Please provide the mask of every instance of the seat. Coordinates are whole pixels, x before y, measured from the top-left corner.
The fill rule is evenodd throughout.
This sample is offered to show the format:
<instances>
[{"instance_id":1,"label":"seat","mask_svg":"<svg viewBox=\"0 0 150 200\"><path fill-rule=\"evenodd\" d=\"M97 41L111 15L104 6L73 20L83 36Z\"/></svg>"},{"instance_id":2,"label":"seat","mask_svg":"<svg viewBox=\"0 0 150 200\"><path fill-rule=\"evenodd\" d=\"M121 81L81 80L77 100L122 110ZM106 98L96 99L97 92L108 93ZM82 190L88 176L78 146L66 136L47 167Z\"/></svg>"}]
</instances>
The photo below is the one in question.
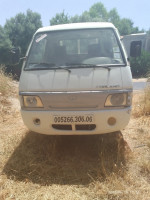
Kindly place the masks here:
<instances>
[{"instance_id":1,"label":"seat","mask_svg":"<svg viewBox=\"0 0 150 200\"><path fill-rule=\"evenodd\" d=\"M49 45L50 48L48 50L46 54L46 62L48 62L60 65L63 64L67 63L66 62L66 46L53 45Z\"/></svg>"},{"instance_id":2,"label":"seat","mask_svg":"<svg viewBox=\"0 0 150 200\"><path fill-rule=\"evenodd\" d=\"M55 46L54 51L54 56L57 64L65 64L66 58L66 46Z\"/></svg>"},{"instance_id":3,"label":"seat","mask_svg":"<svg viewBox=\"0 0 150 200\"><path fill-rule=\"evenodd\" d=\"M88 57L98 57L102 56L101 53L102 53L101 50L100 44L91 44L93 45L89 45L88 48Z\"/></svg>"}]
</instances>

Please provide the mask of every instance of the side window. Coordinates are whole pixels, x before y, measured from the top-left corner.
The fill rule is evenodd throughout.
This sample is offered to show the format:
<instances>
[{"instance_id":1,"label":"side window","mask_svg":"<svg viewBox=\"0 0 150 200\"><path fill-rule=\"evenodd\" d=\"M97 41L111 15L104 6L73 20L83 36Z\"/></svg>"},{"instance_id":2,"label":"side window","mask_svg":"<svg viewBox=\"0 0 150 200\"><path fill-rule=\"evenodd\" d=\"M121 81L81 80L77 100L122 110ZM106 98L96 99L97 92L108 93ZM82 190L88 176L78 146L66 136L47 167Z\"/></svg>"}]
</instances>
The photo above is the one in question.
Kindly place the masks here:
<instances>
[{"instance_id":1,"label":"side window","mask_svg":"<svg viewBox=\"0 0 150 200\"><path fill-rule=\"evenodd\" d=\"M113 34L111 38L112 38L113 54L113 58L117 60L122 60L122 57L119 46L118 47L118 43L115 36Z\"/></svg>"},{"instance_id":2,"label":"side window","mask_svg":"<svg viewBox=\"0 0 150 200\"><path fill-rule=\"evenodd\" d=\"M132 41L130 45L130 56L132 57L136 57L141 55L142 41Z\"/></svg>"},{"instance_id":3,"label":"side window","mask_svg":"<svg viewBox=\"0 0 150 200\"><path fill-rule=\"evenodd\" d=\"M35 40L35 42L32 48L32 56L31 56L32 58L33 59L28 62L36 63L43 62L44 58L45 51L47 40L47 35L45 34L40 34L42 35L38 35Z\"/></svg>"}]
</instances>

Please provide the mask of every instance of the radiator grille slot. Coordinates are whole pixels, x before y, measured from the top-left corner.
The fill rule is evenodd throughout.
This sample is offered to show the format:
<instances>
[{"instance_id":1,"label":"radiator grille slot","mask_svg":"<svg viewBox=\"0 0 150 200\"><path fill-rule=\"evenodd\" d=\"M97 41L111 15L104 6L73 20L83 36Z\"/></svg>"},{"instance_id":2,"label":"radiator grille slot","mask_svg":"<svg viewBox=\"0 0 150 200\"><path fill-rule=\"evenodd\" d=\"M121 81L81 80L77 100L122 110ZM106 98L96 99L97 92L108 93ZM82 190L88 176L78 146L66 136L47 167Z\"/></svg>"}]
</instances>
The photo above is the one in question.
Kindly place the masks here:
<instances>
[{"instance_id":1,"label":"radiator grille slot","mask_svg":"<svg viewBox=\"0 0 150 200\"><path fill-rule=\"evenodd\" d=\"M94 124L81 124L79 125L75 125L76 130L84 130L91 131L95 129L96 127L96 125Z\"/></svg>"},{"instance_id":2,"label":"radiator grille slot","mask_svg":"<svg viewBox=\"0 0 150 200\"><path fill-rule=\"evenodd\" d=\"M96 125L94 124L81 124L73 125L74 127L74 130L72 126L72 125L56 124L52 124L52 126L54 129L61 130L70 130L83 131L81 130L86 131L91 131L95 129L96 127Z\"/></svg>"},{"instance_id":3,"label":"radiator grille slot","mask_svg":"<svg viewBox=\"0 0 150 200\"><path fill-rule=\"evenodd\" d=\"M60 130L72 130L72 125L64 125L58 124L54 124L51 126L55 129Z\"/></svg>"}]
</instances>

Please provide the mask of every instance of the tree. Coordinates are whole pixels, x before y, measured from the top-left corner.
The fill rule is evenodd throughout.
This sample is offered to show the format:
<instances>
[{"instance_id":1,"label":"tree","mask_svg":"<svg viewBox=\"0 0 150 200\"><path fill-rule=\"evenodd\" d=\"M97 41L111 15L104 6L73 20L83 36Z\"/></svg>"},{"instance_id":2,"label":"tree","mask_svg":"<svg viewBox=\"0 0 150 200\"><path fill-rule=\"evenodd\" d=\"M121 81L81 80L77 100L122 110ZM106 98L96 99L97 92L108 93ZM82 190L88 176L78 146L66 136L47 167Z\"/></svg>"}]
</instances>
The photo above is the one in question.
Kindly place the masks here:
<instances>
[{"instance_id":1,"label":"tree","mask_svg":"<svg viewBox=\"0 0 150 200\"><path fill-rule=\"evenodd\" d=\"M4 27L3 29L0 25L0 64L5 64L9 62L9 53L12 46L12 44L9 38L4 29Z\"/></svg>"},{"instance_id":2,"label":"tree","mask_svg":"<svg viewBox=\"0 0 150 200\"><path fill-rule=\"evenodd\" d=\"M127 18L122 18L124 19L121 19L119 24L118 27L117 27L121 35L127 35L135 33L138 33L139 31L138 27L133 27L133 24L135 23L131 22L133 21Z\"/></svg>"},{"instance_id":3,"label":"tree","mask_svg":"<svg viewBox=\"0 0 150 200\"><path fill-rule=\"evenodd\" d=\"M139 31L138 27L134 27L134 23L130 19L126 18L121 19L116 9L115 8L111 10L108 12L107 10L101 2L97 2L99 3L95 3L93 6L92 5L88 11L84 11L81 15L77 15L69 17L68 16L68 15L63 12L59 14L57 13L55 17L53 17L50 21L50 25L63 24L69 23L86 22L103 22L101 21L107 22L111 22L118 28L121 35L126 35L128 34L142 32L140 31Z\"/></svg>"},{"instance_id":4,"label":"tree","mask_svg":"<svg viewBox=\"0 0 150 200\"><path fill-rule=\"evenodd\" d=\"M42 26L41 17L38 13L34 12L30 11L32 10L27 10L27 11L26 15L22 13L17 14L14 18L10 18L12 19L6 21L6 23L4 27L5 31L8 35L10 40L11 40L13 46L19 46L21 49L23 57L24 56L26 52L28 46L33 34L38 28Z\"/></svg>"},{"instance_id":5,"label":"tree","mask_svg":"<svg viewBox=\"0 0 150 200\"><path fill-rule=\"evenodd\" d=\"M100 1L99 3L95 3L89 10L90 17L93 19L96 19L96 22L98 18L100 22L101 21L108 21L108 13L105 7L104 6Z\"/></svg>"},{"instance_id":6,"label":"tree","mask_svg":"<svg viewBox=\"0 0 150 200\"><path fill-rule=\"evenodd\" d=\"M74 16L70 18L70 23L74 23L83 22L90 22L92 20L90 15L89 15L88 11L85 11L81 16L77 15Z\"/></svg>"},{"instance_id":7,"label":"tree","mask_svg":"<svg viewBox=\"0 0 150 200\"><path fill-rule=\"evenodd\" d=\"M108 14L108 21L109 21L115 25L117 27L119 27L120 23L120 19L121 20L119 15L116 9L115 8L111 10L110 11Z\"/></svg>"},{"instance_id":8,"label":"tree","mask_svg":"<svg viewBox=\"0 0 150 200\"><path fill-rule=\"evenodd\" d=\"M9 40L8 41L10 40L13 47L20 47L21 51L21 56L24 57L27 50L29 44L35 31L42 26L41 18L40 14L30 11L32 10L27 10L26 14L20 13L18 14L14 17L9 20L7 20L5 25L4 27L4 31L8 37ZM18 77L20 76L22 63L18 64L20 65L14 66L7 65L6 69L9 74L10 72L17 75ZM11 60L9 53L6 53L5 56L9 57ZM8 64L6 61L5 64Z\"/></svg>"},{"instance_id":9,"label":"tree","mask_svg":"<svg viewBox=\"0 0 150 200\"><path fill-rule=\"evenodd\" d=\"M97 3L93 5L89 10L90 11L86 11L81 14L83 15L77 15L70 17L69 17L67 13L66 15L64 11L60 13L57 13L55 17L53 17L50 21L50 25L65 24L69 23L86 22L90 22L107 21L108 19L108 14L106 9L102 3Z\"/></svg>"},{"instance_id":10,"label":"tree","mask_svg":"<svg viewBox=\"0 0 150 200\"><path fill-rule=\"evenodd\" d=\"M65 24L69 23L70 21L69 16L66 14L65 13L63 9L63 13L62 11L59 15L58 12L55 17L53 17L50 21L50 25Z\"/></svg>"}]
</instances>

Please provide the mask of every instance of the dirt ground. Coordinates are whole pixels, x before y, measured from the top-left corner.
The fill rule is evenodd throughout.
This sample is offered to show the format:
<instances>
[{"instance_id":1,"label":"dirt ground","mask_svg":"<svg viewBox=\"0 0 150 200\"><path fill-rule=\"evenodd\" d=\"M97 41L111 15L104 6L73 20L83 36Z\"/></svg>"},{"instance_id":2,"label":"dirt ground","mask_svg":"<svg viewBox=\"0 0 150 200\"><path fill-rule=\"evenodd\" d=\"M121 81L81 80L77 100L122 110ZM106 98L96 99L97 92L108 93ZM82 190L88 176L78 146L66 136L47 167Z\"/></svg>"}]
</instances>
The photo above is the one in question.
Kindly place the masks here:
<instances>
[{"instance_id":1,"label":"dirt ground","mask_svg":"<svg viewBox=\"0 0 150 200\"><path fill-rule=\"evenodd\" d=\"M24 126L19 111L20 107L17 97L17 86L14 82L14 96L4 98L0 95L1 104L0 127L0 200L32 200L55 200L59 199L70 200L142 200L150 200L150 116L135 116L133 112L130 122L126 128L120 132L111 134L87 136L51 136L43 135L31 132ZM133 102L133 109L140 108L139 100L143 94L139 93L134 93Z\"/></svg>"}]
</instances>

